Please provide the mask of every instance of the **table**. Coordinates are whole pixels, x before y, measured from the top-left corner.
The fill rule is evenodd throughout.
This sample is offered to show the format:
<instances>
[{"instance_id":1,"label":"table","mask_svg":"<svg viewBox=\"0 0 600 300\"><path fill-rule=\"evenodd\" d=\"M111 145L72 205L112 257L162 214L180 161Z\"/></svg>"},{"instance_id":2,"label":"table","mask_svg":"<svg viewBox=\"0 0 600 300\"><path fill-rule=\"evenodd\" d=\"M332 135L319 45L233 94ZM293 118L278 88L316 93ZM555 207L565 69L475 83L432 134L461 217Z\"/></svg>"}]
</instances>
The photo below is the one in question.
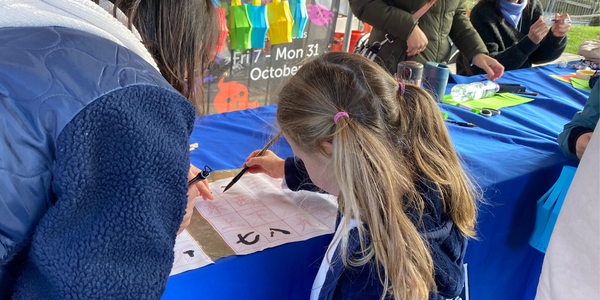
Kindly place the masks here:
<instances>
[{"instance_id":1,"label":"table","mask_svg":"<svg viewBox=\"0 0 600 300\"><path fill-rule=\"evenodd\" d=\"M463 160L463 165L478 185L486 202L481 205L477 226L478 240L470 241L465 260L468 264L470 296L473 300L498 299L514 300L534 298L544 255L527 244L535 223L535 202L558 178L563 165L576 165L575 161L565 159L555 139L577 110L581 110L590 92L575 90L566 83L551 78L548 74L567 74L569 70L548 66L508 71L498 82L519 83L528 87L528 91L541 92L536 100L522 105L502 109L502 115L487 118L441 103L440 110L448 112L451 119L476 123L478 128L469 128L448 124L453 144ZM219 259L212 265L170 277L163 299L308 299L313 280L331 236L327 235L300 242L292 243L244 256L235 256ZM216 170L239 168L251 151L262 148L274 130L275 105L255 109L208 116L198 120L191 138L191 143L198 142L200 147L192 152L192 163L198 166L208 165ZM293 154L289 146L282 138L271 149L283 158ZM482 76L464 77L453 75L450 82L465 83L482 80ZM449 84L445 93L449 93L453 84Z\"/></svg>"}]
</instances>

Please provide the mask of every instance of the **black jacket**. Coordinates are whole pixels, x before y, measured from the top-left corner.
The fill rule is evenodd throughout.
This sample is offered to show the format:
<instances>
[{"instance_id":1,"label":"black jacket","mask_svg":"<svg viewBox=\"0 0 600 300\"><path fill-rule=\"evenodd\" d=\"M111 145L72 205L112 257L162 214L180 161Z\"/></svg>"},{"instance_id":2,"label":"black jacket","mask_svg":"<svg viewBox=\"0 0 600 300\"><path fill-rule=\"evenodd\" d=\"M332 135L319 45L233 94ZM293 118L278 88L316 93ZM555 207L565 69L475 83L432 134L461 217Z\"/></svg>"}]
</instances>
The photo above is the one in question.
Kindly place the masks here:
<instances>
[{"instance_id":1,"label":"black jacket","mask_svg":"<svg viewBox=\"0 0 600 300\"><path fill-rule=\"evenodd\" d=\"M550 30L545 38L537 45L532 42L527 35L532 24L536 22L543 13L542 4L537 0L532 0L529 6L523 11L520 31L509 23L505 21L500 10L492 0L486 0L478 3L472 10L470 16L471 22L483 40L490 55L501 63L507 71L530 67L534 64L545 63L559 58L567 45L567 36L557 37ZM457 74L466 75L485 74L483 70L475 66L471 66L471 58L458 53L457 62Z\"/></svg>"}]
</instances>

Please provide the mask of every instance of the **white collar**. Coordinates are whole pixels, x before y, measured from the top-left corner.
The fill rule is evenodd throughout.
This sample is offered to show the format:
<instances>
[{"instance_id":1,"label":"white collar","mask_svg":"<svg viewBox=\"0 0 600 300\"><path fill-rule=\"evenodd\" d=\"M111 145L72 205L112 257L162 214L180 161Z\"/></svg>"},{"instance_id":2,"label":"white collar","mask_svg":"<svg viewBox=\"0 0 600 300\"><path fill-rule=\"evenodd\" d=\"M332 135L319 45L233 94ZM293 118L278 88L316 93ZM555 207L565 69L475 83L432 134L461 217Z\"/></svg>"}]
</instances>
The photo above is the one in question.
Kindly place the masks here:
<instances>
[{"instance_id":1,"label":"white collar","mask_svg":"<svg viewBox=\"0 0 600 300\"><path fill-rule=\"evenodd\" d=\"M141 38L139 33L134 27L133 32L127 28L127 18L121 11L117 10L118 21L112 14L113 5L107 0L100 0L100 6L89 0L0 0L0 28L5 27L45 27L54 26L70 28L87 32L105 38L125 47L134 52L158 70L156 63L147 49L141 42Z\"/></svg>"},{"instance_id":2,"label":"white collar","mask_svg":"<svg viewBox=\"0 0 600 300\"><path fill-rule=\"evenodd\" d=\"M341 259L341 257L335 257L333 256L337 249L339 245L342 238L343 233L341 231L345 221L345 216L342 216L333 238L328 248L328 251L324 257L322 261L312 286L310 300L318 300L320 293L325 281L327 274L332 262L336 259ZM348 228L348 232L353 229L357 227L357 223L354 219L350 219Z\"/></svg>"}]
</instances>

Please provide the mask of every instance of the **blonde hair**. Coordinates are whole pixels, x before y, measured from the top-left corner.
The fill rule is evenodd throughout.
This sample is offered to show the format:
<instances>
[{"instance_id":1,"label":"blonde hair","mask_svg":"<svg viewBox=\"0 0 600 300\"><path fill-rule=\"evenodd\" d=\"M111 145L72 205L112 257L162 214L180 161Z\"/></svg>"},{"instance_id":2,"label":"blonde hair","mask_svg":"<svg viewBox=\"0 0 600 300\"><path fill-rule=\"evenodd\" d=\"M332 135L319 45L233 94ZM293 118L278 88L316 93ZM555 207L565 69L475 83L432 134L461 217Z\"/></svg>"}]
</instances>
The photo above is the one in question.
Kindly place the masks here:
<instances>
[{"instance_id":1,"label":"blonde hair","mask_svg":"<svg viewBox=\"0 0 600 300\"><path fill-rule=\"evenodd\" d=\"M445 213L451 215L455 225L466 236L473 237L476 212L476 207L470 182L460 165L437 105L428 93L416 86L406 85L404 95L400 95L398 83L381 68L365 58L354 54L331 52L307 63L292 77L279 94L277 121L284 134L307 154L319 152L332 158L334 165L334 176L340 188L338 199L339 209L346 218L342 226L341 254L345 266L361 266L375 257L379 278L384 287L383 299L388 294L399 300L427 299L431 289L435 290L432 259L424 240L406 212L409 208L417 212L420 221L425 204L415 186L417 181L430 180L434 189L440 193ZM365 226L357 222L361 248L359 255L347 253L349 218L364 222ZM322 142L332 142L334 153L329 153L322 147ZM342 111L350 116L339 118L336 125L333 119L335 114ZM371 244L366 243L365 236L369 238Z\"/></svg>"}]
</instances>

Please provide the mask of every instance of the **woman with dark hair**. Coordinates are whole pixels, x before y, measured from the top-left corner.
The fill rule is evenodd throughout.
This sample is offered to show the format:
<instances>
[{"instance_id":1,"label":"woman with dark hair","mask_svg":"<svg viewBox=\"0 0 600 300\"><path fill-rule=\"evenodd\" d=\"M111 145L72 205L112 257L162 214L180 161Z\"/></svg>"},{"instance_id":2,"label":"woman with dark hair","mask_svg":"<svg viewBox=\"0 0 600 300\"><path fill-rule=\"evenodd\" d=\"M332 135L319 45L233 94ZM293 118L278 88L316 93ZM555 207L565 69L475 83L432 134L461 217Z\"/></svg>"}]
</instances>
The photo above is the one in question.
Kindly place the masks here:
<instances>
[{"instance_id":1,"label":"woman with dark hair","mask_svg":"<svg viewBox=\"0 0 600 300\"><path fill-rule=\"evenodd\" d=\"M542 19L543 11L541 3L537 0L481 0L472 10L470 16L471 22L485 43L490 56L494 58L504 66L506 70L512 70L530 67L534 64L544 63L557 59L563 52L567 43L567 33L570 27L569 14L560 15L556 13L553 27L548 31L549 24ZM470 75L486 73L482 69L475 65L463 54L459 53L457 60L457 73L463 75Z\"/></svg>"},{"instance_id":2,"label":"woman with dark hair","mask_svg":"<svg viewBox=\"0 0 600 300\"><path fill-rule=\"evenodd\" d=\"M218 19L211 0L116 0L112 2L104 0L0 0L0 173L0 299L159 299L164 291L174 258L173 248L176 236L188 223L196 196L212 198L205 183L188 188L187 182L198 170L190 169L189 140L195 117L194 105L202 114L204 107L201 75L208 65L218 39Z\"/></svg>"}]
</instances>

